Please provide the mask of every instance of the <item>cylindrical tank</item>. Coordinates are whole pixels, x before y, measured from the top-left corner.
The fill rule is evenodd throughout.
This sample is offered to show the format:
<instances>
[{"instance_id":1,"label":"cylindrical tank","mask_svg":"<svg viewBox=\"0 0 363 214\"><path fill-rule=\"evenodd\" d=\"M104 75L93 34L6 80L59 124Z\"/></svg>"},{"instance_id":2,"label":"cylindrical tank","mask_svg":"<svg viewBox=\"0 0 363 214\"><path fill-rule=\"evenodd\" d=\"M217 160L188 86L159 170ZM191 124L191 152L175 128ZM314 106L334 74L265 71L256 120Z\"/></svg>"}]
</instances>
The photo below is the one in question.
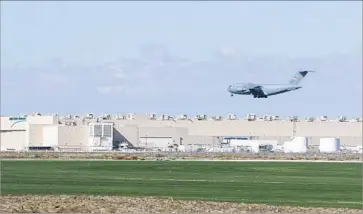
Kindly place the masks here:
<instances>
[{"instance_id":1,"label":"cylindrical tank","mask_svg":"<svg viewBox=\"0 0 363 214\"><path fill-rule=\"evenodd\" d=\"M321 153L331 153L338 152L340 148L340 139L336 138L320 138L320 142L319 149Z\"/></svg>"},{"instance_id":2,"label":"cylindrical tank","mask_svg":"<svg viewBox=\"0 0 363 214\"><path fill-rule=\"evenodd\" d=\"M181 152L185 152L186 150L185 146L183 145L179 145L178 147L178 151Z\"/></svg>"},{"instance_id":3,"label":"cylindrical tank","mask_svg":"<svg viewBox=\"0 0 363 214\"><path fill-rule=\"evenodd\" d=\"M308 138L306 137L295 137L291 142L291 148L292 152L297 153L306 153L307 151L308 142Z\"/></svg>"},{"instance_id":4,"label":"cylindrical tank","mask_svg":"<svg viewBox=\"0 0 363 214\"><path fill-rule=\"evenodd\" d=\"M258 140L254 140L254 142L253 140L250 146L251 146L251 151L254 153L259 153L260 150L259 149L260 142Z\"/></svg>"},{"instance_id":5,"label":"cylindrical tank","mask_svg":"<svg viewBox=\"0 0 363 214\"><path fill-rule=\"evenodd\" d=\"M288 153L292 152L291 149L291 141L286 141L285 143L284 141L283 147L283 151L284 153Z\"/></svg>"}]
</instances>

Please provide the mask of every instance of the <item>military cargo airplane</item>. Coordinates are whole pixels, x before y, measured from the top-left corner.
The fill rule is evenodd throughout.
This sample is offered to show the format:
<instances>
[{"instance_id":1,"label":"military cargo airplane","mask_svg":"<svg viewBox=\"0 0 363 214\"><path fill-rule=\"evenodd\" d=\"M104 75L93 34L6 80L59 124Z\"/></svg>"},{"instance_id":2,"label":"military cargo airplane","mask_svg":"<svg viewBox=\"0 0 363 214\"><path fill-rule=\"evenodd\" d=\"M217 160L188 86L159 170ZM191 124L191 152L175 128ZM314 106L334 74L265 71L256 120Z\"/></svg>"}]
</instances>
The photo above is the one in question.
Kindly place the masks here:
<instances>
[{"instance_id":1,"label":"military cargo airplane","mask_svg":"<svg viewBox=\"0 0 363 214\"><path fill-rule=\"evenodd\" d=\"M302 88L299 84L306 75L310 72L316 72L314 71L298 71L293 77L287 84L267 84L245 83L237 83L229 86L227 90L231 95L232 97L234 94L239 95L253 95L254 98L266 98L269 96L275 95L287 92L296 90Z\"/></svg>"}]
</instances>

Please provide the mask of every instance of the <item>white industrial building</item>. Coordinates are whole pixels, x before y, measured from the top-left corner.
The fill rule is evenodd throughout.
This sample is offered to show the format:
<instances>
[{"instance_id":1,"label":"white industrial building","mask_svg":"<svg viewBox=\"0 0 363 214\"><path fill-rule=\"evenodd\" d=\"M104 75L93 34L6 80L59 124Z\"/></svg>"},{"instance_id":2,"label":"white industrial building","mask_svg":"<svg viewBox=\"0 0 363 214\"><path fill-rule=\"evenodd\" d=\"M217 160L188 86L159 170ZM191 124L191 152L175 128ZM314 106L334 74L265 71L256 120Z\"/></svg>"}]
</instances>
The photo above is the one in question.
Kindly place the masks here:
<instances>
[{"instance_id":1,"label":"white industrial building","mask_svg":"<svg viewBox=\"0 0 363 214\"><path fill-rule=\"evenodd\" d=\"M82 116L69 115L65 116L53 115L41 115L37 113L32 115L1 117L1 136L0 143L2 151L7 150L21 151L26 150L92 151L108 151L120 148L130 148L139 149L146 148L151 150L170 151L190 151L202 148L206 151L247 151L255 152L275 150L280 148L286 152L301 153L305 152L310 145L315 145L319 147L319 151L325 153L333 153L338 151L343 147L356 147L362 145L362 122L361 117L349 120L345 117L340 117L334 120L329 120L325 116L318 119L311 117L300 120L295 116L284 120L277 116L263 116L259 118L253 114L249 114L244 118L238 119L236 115L231 114L226 117L201 115L191 118L183 114L176 117L162 115L158 119L155 114L138 115L134 114L118 115L104 115L99 117L89 114Z\"/></svg>"}]
</instances>

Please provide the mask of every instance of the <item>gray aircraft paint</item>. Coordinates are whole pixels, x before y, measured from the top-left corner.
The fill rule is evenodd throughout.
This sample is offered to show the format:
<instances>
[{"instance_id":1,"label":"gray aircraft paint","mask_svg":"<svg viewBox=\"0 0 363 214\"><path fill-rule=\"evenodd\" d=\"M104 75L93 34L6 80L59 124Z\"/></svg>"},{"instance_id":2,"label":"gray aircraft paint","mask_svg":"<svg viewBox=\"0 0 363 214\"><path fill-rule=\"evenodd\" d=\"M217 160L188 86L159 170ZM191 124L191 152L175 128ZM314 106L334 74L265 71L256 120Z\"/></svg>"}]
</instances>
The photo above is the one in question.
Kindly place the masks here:
<instances>
[{"instance_id":1,"label":"gray aircraft paint","mask_svg":"<svg viewBox=\"0 0 363 214\"><path fill-rule=\"evenodd\" d=\"M231 93L231 96L235 95L233 94L240 95L251 95L257 98L263 97L266 98L269 96L275 95L292 91L302 88L302 86L299 86L300 83L309 72L315 72L313 71L299 71L295 73L295 74L289 81L287 84L267 84L245 83L237 83L230 85L227 89L227 91Z\"/></svg>"}]
</instances>

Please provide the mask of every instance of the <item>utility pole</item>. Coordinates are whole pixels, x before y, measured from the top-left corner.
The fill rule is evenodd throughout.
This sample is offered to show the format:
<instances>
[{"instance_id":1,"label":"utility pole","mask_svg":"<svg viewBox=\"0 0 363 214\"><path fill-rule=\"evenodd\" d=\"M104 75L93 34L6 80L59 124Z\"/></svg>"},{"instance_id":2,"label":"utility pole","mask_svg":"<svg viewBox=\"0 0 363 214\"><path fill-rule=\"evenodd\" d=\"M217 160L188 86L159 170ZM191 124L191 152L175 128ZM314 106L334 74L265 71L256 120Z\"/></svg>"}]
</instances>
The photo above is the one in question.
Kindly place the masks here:
<instances>
[{"instance_id":1,"label":"utility pole","mask_svg":"<svg viewBox=\"0 0 363 214\"><path fill-rule=\"evenodd\" d=\"M292 134L294 138L296 135L296 122L297 121L293 120L293 131Z\"/></svg>"}]
</instances>

